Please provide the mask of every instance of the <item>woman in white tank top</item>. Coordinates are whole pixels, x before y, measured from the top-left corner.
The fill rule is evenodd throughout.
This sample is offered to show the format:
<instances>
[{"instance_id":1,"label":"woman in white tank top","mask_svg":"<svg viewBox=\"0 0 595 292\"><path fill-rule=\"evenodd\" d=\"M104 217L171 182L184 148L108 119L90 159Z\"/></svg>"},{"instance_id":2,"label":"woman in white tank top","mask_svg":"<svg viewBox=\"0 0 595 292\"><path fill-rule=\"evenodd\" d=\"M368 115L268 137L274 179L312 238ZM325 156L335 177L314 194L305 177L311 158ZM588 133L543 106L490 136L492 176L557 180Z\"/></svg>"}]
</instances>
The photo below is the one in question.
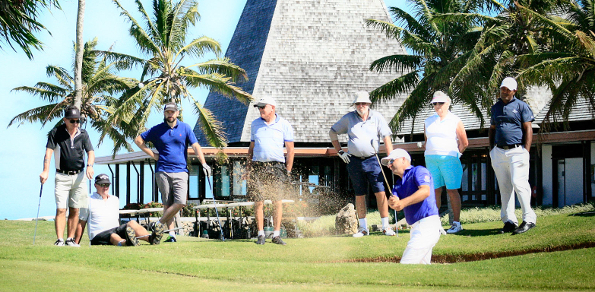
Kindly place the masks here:
<instances>
[{"instance_id":1,"label":"woman in white tank top","mask_svg":"<svg viewBox=\"0 0 595 292\"><path fill-rule=\"evenodd\" d=\"M431 102L436 113L425 120L424 128L425 138L425 149L426 166L432 175L434 180L437 207L440 208L441 202L442 187L446 186L447 192L449 196L454 215L453 225L446 233L456 233L462 230L460 222L461 199L458 190L461 186L461 182L463 171L462 166L459 159L462 154L468 145L467 137L464 126L459 117L449 111L451 100L444 92L436 91Z\"/></svg>"}]
</instances>

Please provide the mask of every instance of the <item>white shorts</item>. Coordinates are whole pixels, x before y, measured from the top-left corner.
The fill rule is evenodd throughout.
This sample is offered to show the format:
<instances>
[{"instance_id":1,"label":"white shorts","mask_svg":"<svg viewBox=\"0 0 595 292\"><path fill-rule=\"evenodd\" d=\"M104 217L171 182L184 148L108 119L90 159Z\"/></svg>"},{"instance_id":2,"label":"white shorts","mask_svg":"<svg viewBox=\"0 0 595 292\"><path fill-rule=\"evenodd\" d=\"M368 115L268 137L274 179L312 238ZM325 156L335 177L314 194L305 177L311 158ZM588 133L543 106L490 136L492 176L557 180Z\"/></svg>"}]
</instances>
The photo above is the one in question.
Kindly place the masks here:
<instances>
[{"instance_id":1,"label":"white shorts","mask_svg":"<svg viewBox=\"0 0 595 292\"><path fill-rule=\"evenodd\" d=\"M400 264L430 264L433 248L439 240L440 236L441 223L438 215L434 215L422 219L413 224L410 234L411 237L404 252Z\"/></svg>"},{"instance_id":2,"label":"white shorts","mask_svg":"<svg viewBox=\"0 0 595 292\"><path fill-rule=\"evenodd\" d=\"M84 171L83 171L76 175L69 175L60 173L56 173L55 178L55 191L56 209L66 209L67 207L74 208L82 208L87 207L87 200L88 194L86 186L87 179Z\"/></svg>"}]
</instances>

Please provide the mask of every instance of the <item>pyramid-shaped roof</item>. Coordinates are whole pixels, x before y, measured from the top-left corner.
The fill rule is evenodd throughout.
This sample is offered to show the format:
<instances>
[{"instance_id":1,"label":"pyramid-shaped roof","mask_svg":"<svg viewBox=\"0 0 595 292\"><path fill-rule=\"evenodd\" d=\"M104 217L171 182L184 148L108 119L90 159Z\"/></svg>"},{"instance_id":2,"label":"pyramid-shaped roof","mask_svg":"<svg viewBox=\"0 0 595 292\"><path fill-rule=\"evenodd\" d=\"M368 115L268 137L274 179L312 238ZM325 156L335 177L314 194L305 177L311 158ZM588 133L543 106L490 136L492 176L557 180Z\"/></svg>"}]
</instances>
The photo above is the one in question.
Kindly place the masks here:
<instances>
[{"instance_id":1,"label":"pyramid-shaped roof","mask_svg":"<svg viewBox=\"0 0 595 292\"><path fill-rule=\"evenodd\" d=\"M364 23L366 19L390 20L383 0L343 0L339 1L319 0L248 0L225 56L248 72L249 80L239 85L256 99L266 96L274 97L277 102L277 113L286 119L294 126L295 142L316 143L329 142L328 132L333 123L352 109L351 104L357 91L370 91L400 75L394 72L378 73L369 70L370 64L378 58L394 54L406 54L404 49L395 39L388 39L380 30L368 27ZM230 143L250 142L250 123L260 115L255 108L230 99L212 91L208 95L205 105L224 126ZM406 96L403 95L392 101L373 106L388 120L394 115ZM201 145L207 145L198 125L194 128Z\"/></svg>"}]
</instances>

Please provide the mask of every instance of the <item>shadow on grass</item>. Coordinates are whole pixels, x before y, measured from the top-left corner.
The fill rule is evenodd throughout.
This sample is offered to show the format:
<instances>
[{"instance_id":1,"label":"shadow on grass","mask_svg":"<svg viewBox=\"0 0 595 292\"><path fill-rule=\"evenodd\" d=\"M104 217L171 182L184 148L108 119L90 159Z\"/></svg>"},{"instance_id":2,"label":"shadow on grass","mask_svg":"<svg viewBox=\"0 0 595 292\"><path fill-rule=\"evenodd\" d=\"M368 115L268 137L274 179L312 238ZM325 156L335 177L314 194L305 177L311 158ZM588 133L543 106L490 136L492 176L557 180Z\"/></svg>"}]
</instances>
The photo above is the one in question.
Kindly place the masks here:
<instances>
[{"instance_id":1,"label":"shadow on grass","mask_svg":"<svg viewBox=\"0 0 595 292\"><path fill-rule=\"evenodd\" d=\"M469 236L473 237L480 236L488 236L500 234L499 233L501 229L499 228L498 228L496 229L476 229L478 230L472 229L464 229L461 231L455 234L449 234L449 236Z\"/></svg>"},{"instance_id":2,"label":"shadow on grass","mask_svg":"<svg viewBox=\"0 0 595 292\"><path fill-rule=\"evenodd\" d=\"M587 212L582 212L568 215L570 216L574 216L587 217L591 217L595 216L595 211L591 211Z\"/></svg>"},{"instance_id":3,"label":"shadow on grass","mask_svg":"<svg viewBox=\"0 0 595 292\"><path fill-rule=\"evenodd\" d=\"M525 250L508 251L500 252L490 252L475 254L451 255L432 255L432 263L443 263L441 264L479 261L507 257L516 256L534 253L551 252L589 248L595 247L595 242L587 242L578 244L548 247ZM400 255L391 257L364 258L342 261L343 262L388 262L399 263L401 259Z\"/></svg>"}]
</instances>

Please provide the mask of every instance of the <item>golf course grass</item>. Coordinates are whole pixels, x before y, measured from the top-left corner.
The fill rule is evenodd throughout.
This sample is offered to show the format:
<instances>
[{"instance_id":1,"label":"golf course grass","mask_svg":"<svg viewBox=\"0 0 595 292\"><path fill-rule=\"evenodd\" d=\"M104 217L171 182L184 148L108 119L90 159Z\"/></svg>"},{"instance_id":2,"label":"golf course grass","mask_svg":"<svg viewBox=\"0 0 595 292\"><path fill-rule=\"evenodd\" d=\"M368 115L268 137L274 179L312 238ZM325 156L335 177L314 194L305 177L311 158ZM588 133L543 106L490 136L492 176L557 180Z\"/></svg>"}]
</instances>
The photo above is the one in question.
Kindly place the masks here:
<instances>
[{"instance_id":1,"label":"golf course grass","mask_svg":"<svg viewBox=\"0 0 595 292\"><path fill-rule=\"evenodd\" d=\"M498 234L502 222L492 222L465 224L461 234L442 236L434 251L433 265L426 266L397 264L409 238L408 231L401 231L398 237L388 237L377 233L361 238L346 236L334 236L294 239L286 239L287 246L274 245L268 240L264 246L255 245L252 240L230 240L224 241L180 236L178 243L162 243L154 247L143 242L140 247L89 246L86 233L80 248L52 246L55 239L53 222L39 221L35 246L33 240L35 222L0 221L0 291L109 291L122 290L143 291L154 290L195 291L232 290L236 291L277 290L336 291L399 290L465 290L470 291L595 290L595 217L592 211L579 214L563 214L538 217L537 227L522 235Z\"/></svg>"}]
</instances>

